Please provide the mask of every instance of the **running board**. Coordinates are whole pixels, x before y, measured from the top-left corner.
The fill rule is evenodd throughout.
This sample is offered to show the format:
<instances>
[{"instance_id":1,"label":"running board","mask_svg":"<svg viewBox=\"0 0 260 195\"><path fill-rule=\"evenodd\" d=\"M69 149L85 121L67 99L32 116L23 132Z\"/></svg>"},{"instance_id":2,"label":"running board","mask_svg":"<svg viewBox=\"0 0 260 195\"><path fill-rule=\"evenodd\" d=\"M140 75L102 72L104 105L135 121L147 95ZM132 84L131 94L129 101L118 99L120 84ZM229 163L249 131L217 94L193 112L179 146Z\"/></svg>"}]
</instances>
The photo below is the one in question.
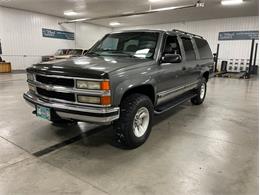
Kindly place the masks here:
<instances>
[{"instance_id":1,"label":"running board","mask_svg":"<svg viewBox=\"0 0 260 195\"><path fill-rule=\"evenodd\" d=\"M187 94L183 96L173 99L173 101L167 103L159 106L155 108L154 113L154 114L158 115L163 113L183 103L187 101L196 96L198 95L193 93L192 93L188 93L190 94Z\"/></svg>"}]
</instances>

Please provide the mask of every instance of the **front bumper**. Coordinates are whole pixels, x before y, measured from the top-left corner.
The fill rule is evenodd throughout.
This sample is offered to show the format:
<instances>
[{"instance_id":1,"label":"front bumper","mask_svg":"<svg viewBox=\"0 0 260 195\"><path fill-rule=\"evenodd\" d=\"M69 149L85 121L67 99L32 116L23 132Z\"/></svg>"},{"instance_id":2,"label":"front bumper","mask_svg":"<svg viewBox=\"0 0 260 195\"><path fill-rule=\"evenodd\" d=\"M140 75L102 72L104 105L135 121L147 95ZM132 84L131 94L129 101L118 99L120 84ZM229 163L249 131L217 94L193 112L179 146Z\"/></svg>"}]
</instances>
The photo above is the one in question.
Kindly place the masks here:
<instances>
[{"instance_id":1,"label":"front bumper","mask_svg":"<svg viewBox=\"0 0 260 195\"><path fill-rule=\"evenodd\" d=\"M71 119L79 121L83 121L88 122L102 124L108 124L115 120L119 118L119 108L117 107L103 107L105 108L99 107L95 107L76 105L64 103L58 103L43 99L36 96L36 95L29 92L25 92L23 96L26 101L33 107L35 108L36 105L38 105L50 108L61 118L64 119Z\"/></svg>"}]
</instances>

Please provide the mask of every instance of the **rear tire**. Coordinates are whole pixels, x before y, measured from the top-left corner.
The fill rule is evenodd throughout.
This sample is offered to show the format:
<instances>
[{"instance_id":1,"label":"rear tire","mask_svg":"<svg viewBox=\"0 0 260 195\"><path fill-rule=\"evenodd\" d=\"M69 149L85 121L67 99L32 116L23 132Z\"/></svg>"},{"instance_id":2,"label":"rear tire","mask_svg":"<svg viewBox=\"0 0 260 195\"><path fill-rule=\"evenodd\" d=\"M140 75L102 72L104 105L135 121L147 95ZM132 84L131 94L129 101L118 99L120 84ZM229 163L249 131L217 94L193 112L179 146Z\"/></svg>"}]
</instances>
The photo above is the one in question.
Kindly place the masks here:
<instances>
[{"instance_id":1,"label":"rear tire","mask_svg":"<svg viewBox=\"0 0 260 195\"><path fill-rule=\"evenodd\" d=\"M196 88L196 93L197 95L193 98L191 100L192 104L197 105L199 105L203 103L206 96L207 88L207 83L205 78L203 77L201 85L197 90Z\"/></svg>"},{"instance_id":2,"label":"rear tire","mask_svg":"<svg viewBox=\"0 0 260 195\"><path fill-rule=\"evenodd\" d=\"M154 110L153 105L149 97L145 95L136 93L137 94L132 94L122 100L120 114L120 118L114 122L114 128L116 132L117 137L117 141L125 145L129 149L133 149L141 145L146 141L150 134L152 126L153 114Z\"/></svg>"}]
</instances>

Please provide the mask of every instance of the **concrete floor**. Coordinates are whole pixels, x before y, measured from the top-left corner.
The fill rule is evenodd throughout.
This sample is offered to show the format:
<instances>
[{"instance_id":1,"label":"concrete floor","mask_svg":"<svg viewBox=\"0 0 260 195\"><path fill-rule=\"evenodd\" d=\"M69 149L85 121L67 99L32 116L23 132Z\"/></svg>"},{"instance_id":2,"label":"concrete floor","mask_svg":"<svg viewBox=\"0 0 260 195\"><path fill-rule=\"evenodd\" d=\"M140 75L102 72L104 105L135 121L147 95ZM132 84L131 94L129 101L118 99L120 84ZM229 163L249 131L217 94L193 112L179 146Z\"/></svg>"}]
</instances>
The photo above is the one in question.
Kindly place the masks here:
<instances>
[{"instance_id":1,"label":"concrete floor","mask_svg":"<svg viewBox=\"0 0 260 195\"><path fill-rule=\"evenodd\" d=\"M155 118L153 130L146 144L135 150L128 151L114 147L111 143L111 127L100 127L84 123L67 126L54 126L48 122L37 118L31 114L32 109L22 100L22 94L27 88L25 81L25 74L0 74L0 191L0 195L15 194L23 195L38 194L86 194L90 195L101 194L111 194L115 195L130 194L167 194L218 195L222 194L231 195L258 194L258 99L258 80L254 79L248 80L243 80L216 78L211 80L208 85L208 92L206 100L202 106L193 106L188 102L165 114ZM105 130L87 137L90 131L97 128ZM51 151L49 147L54 145L58 146ZM76 137L69 144L64 140L70 140Z\"/></svg>"}]
</instances>

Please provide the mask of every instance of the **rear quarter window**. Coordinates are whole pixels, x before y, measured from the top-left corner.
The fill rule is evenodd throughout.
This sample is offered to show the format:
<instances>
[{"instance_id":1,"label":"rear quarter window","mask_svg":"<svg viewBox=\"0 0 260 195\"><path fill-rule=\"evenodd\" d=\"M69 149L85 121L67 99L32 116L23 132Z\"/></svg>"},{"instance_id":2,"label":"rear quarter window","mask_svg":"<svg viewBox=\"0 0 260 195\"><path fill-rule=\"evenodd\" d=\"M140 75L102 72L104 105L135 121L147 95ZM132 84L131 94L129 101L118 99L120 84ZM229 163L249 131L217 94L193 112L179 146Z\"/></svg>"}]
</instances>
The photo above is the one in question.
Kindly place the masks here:
<instances>
[{"instance_id":1,"label":"rear quarter window","mask_svg":"<svg viewBox=\"0 0 260 195\"><path fill-rule=\"evenodd\" d=\"M211 59L213 57L212 54L211 50L207 41L203 39L195 38L194 38L196 45L197 46L200 57L200 59Z\"/></svg>"}]
</instances>

